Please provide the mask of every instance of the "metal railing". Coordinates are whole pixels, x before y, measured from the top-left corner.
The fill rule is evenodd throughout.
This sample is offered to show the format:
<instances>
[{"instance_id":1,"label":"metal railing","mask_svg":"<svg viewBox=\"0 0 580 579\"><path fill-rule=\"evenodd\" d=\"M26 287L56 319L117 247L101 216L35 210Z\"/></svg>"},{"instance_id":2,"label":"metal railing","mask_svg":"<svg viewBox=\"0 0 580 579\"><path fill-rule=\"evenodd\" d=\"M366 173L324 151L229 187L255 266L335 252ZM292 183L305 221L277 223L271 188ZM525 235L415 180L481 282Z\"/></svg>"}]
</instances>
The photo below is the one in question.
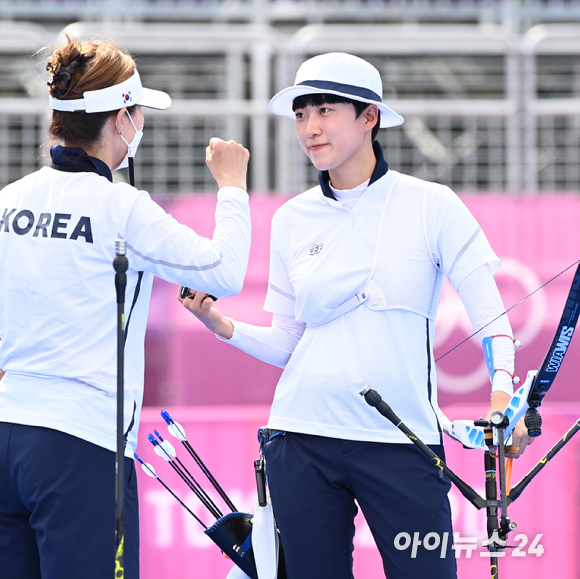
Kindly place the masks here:
<instances>
[{"instance_id":1,"label":"metal railing","mask_svg":"<svg viewBox=\"0 0 580 579\"><path fill-rule=\"evenodd\" d=\"M524 149L526 157L526 180L523 187L528 191L547 190L580 190L580 25L543 25L532 29L522 38L522 52L524 56L524 79L523 90L525 94L523 110L524 120Z\"/></svg>"},{"instance_id":2,"label":"metal railing","mask_svg":"<svg viewBox=\"0 0 580 579\"><path fill-rule=\"evenodd\" d=\"M0 84L0 187L41 166L39 147L45 137L48 124L47 108L43 97L43 87L39 79L43 70L41 57L34 54L53 40L53 36L42 27L34 24L0 22L0 73L2 80Z\"/></svg>"},{"instance_id":3,"label":"metal railing","mask_svg":"<svg viewBox=\"0 0 580 579\"><path fill-rule=\"evenodd\" d=\"M536 24L580 20L580 0L125 0L121 3L117 0L0 0L0 19L17 20L29 20L39 22L67 22L79 20L140 22L217 22L228 23L237 22L287 25L292 24L349 23L360 22L385 23L432 23L451 22L499 24L521 34Z\"/></svg>"},{"instance_id":4,"label":"metal railing","mask_svg":"<svg viewBox=\"0 0 580 579\"><path fill-rule=\"evenodd\" d=\"M170 92L174 102L169 111L148 111L144 138L136 161L139 186L155 194L214 190L213 180L205 165L205 147L212 136L241 141L251 150L249 185L254 193L273 191L297 193L316 183L316 173L298 146L292 121L269 114L267 103L274 92L293 83L295 71L302 60L316 53L337 50L352 52L371 61L382 74L386 102L407 119L401 127L378 132L391 168L423 178L442 182L459 191L489 191L526 192L562 190L580 191L578 162L580 125L580 26L546 25L532 29L522 37L496 26L473 26L309 25L290 36L262 25L105 24L84 22L65 29L80 38L109 38L134 53L145 85ZM30 56L37 50L58 40L41 27L15 23L0 25L0 68L6 80L0 87L0 187L47 162L37 153L45 134L48 118L41 58Z\"/></svg>"},{"instance_id":5,"label":"metal railing","mask_svg":"<svg viewBox=\"0 0 580 579\"><path fill-rule=\"evenodd\" d=\"M497 27L449 26L336 26L315 25L305 27L296 34L287 46L288 63L280 71L294 71L302 60L314 54L336 50L352 52L371 61L381 73L385 98L388 104L407 119L400 128L379 131L379 140L384 147L387 159L394 168L430 180L442 180L458 189L517 191L521 189L519 149L518 86L517 82L519 63L517 38ZM291 190L300 189L304 181L312 182L312 174L305 180L304 171L309 171L308 164L302 164L303 170L284 177L284 181L296 176ZM294 82L292 75L280 73L277 89ZM277 146L278 166L282 164L284 148ZM282 119L277 122L280 131L285 131ZM277 182L276 189L284 189L284 182Z\"/></svg>"}]
</instances>

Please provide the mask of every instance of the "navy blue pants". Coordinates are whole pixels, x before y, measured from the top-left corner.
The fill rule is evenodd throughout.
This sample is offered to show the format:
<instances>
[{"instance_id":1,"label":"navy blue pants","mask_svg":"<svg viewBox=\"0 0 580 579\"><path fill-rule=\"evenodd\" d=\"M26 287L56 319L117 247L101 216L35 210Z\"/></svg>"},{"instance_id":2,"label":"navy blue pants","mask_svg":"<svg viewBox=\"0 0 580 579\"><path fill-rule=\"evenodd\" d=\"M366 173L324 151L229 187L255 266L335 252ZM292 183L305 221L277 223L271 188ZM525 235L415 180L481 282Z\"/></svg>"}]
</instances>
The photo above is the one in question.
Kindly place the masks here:
<instances>
[{"instance_id":1,"label":"navy blue pants","mask_svg":"<svg viewBox=\"0 0 580 579\"><path fill-rule=\"evenodd\" d=\"M0 422L0 578L6 579L113 579L115 575L115 453L70 435L51 429ZM139 539L137 483L133 459L125 458L125 542L124 563L126 579L139 579Z\"/></svg>"},{"instance_id":2,"label":"navy blue pants","mask_svg":"<svg viewBox=\"0 0 580 579\"><path fill-rule=\"evenodd\" d=\"M439 475L439 470L413 444L392 444L350 441L287 432L282 436L273 437L265 446L267 475L275 517L279 527L287 565L288 579L352 579L354 522L358 510L355 500L362 510L382 557L385 574L389 579L452 579L456 577L456 562L454 557L450 508L447 495L451 482ZM442 446L431 446L442 459L444 455ZM426 549L423 540L429 535Z\"/></svg>"}]
</instances>

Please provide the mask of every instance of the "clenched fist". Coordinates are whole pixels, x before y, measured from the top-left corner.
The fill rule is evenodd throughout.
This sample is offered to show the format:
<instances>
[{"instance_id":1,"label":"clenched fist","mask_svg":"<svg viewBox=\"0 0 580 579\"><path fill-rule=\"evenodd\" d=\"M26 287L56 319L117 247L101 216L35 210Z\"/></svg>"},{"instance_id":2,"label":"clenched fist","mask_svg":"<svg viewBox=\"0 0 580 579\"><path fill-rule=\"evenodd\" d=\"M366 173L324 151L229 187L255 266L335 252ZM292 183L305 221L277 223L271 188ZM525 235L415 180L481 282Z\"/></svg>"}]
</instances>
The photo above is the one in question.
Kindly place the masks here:
<instances>
[{"instance_id":1,"label":"clenched fist","mask_svg":"<svg viewBox=\"0 0 580 579\"><path fill-rule=\"evenodd\" d=\"M206 149L206 163L218 185L219 189L226 186L234 186L244 190L247 190L246 180L248 160L250 155L249 151L239 144L231 140L227 142L215 137L210 140L209 146Z\"/></svg>"}]
</instances>

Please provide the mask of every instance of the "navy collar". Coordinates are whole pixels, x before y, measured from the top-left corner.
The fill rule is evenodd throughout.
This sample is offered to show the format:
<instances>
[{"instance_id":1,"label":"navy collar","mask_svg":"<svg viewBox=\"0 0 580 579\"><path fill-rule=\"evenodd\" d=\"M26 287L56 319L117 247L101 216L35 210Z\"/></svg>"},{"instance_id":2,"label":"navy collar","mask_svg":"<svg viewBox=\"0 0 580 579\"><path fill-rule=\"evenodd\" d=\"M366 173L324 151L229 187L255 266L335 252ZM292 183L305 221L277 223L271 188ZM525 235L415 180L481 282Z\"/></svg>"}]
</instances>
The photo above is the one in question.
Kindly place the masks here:
<instances>
[{"instance_id":1,"label":"navy collar","mask_svg":"<svg viewBox=\"0 0 580 579\"><path fill-rule=\"evenodd\" d=\"M369 186L382 177L388 172L388 165L384 158L382 148L376 139L373 143L373 149L376 159L376 165L369 182ZM336 199L330 187L330 177L328 171L320 171L318 177L319 182L324 196L328 197L332 199Z\"/></svg>"},{"instance_id":2,"label":"navy collar","mask_svg":"<svg viewBox=\"0 0 580 579\"><path fill-rule=\"evenodd\" d=\"M74 148L57 145L51 148L52 168L60 171L71 172L89 172L96 173L106 178L111 182L113 182L112 172L108 166L102 160L89 156L82 148Z\"/></svg>"}]
</instances>

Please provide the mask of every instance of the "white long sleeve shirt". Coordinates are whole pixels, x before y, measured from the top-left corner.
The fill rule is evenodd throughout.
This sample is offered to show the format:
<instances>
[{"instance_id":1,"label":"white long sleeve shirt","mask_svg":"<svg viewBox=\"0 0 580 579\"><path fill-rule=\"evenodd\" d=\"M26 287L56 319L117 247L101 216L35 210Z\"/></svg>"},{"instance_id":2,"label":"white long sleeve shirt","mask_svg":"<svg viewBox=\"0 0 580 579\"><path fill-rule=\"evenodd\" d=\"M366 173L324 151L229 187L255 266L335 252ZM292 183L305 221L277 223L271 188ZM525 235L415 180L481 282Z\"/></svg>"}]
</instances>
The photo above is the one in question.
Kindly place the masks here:
<instances>
[{"instance_id":1,"label":"white long sleeve shirt","mask_svg":"<svg viewBox=\"0 0 580 579\"><path fill-rule=\"evenodd\" d=\"M220 339L262 361L284 369L306 329L306 324L299 322L291 315L273 313L271 326L267 327L254 325L231 319L235 329L230 340ZM504 310L502 301L490 267L485 265L471 273L459 286L458 292L475 331L480 330L477 334L480 342L488 336L512 336L511 327L506 315L502 315ZM499 340L493 343L493 354L496 367L508 371L494 374L491 391L501 390L512 396L513 392L512 379L508 376L514 372L514 346L509 340Z\"/></svg>"},{"instance_id":2,"label":"white long sleeve shirt","mask_svg":"<svg viewBox=\"0 0 580 579\"><path fill-rule=\"evenodd\" d=\"M391 171L362 188L358 196L347 191L348 202L343 203L340 192L334 191L334 200L317 187L291 200L282 207L273 220L269 290L265 308L273 312L273 328L259 328L234 321L234 334L229 343L265 361L284 368L276 392L268 424L271 428L346 439L404 443L410 441L362 400L358 393L367 384L376 389L410 428L429 444L439 444L442 438L437 419L436 375L432 352L435 328L434 320L402 306L375 312L364 304L319 327L308 323L318 321L334 308L363 288L371 273L383 207L396 173ZM460 293L473 325L478 329L504 312L492 273L500 265L477 223L456 195L444 186L426 183L421 210L425 239L433 258L434 267L440 268ZM513 344L508 340L493 340L497 366L513 372ZM480 340L489 335L512 333L507 318L503 315L480 333ZM511 391L511 380L505 372L498 372L493 379L493 389Z\"/></svg>"},{"instance_id":3,"label":"white long sleeve shirt","mask_svg":"<svg viewBox=\"0 0 580 579\"><path fill-rule=\"evenodd\" d=\"M0 365L6 374L0 382L0 421L47 427L65 432L111 450L116 449L116 407L117 311L113 264L116 238L127 240L129 266L125 298L125 428L128 438L125 455L132 457L137 441L137 430L143 394L144 364L144 339L153 275L157 275L169 282L195 288L222 298L240 292L249 256L250 222L247 192L230 186L220 190L217 197L216 226L212 239L203 238L171 217L144 192L122 183L115 184L96 172L66 172L46 167L0 190Z\"/></svg>"}]
</instances>

